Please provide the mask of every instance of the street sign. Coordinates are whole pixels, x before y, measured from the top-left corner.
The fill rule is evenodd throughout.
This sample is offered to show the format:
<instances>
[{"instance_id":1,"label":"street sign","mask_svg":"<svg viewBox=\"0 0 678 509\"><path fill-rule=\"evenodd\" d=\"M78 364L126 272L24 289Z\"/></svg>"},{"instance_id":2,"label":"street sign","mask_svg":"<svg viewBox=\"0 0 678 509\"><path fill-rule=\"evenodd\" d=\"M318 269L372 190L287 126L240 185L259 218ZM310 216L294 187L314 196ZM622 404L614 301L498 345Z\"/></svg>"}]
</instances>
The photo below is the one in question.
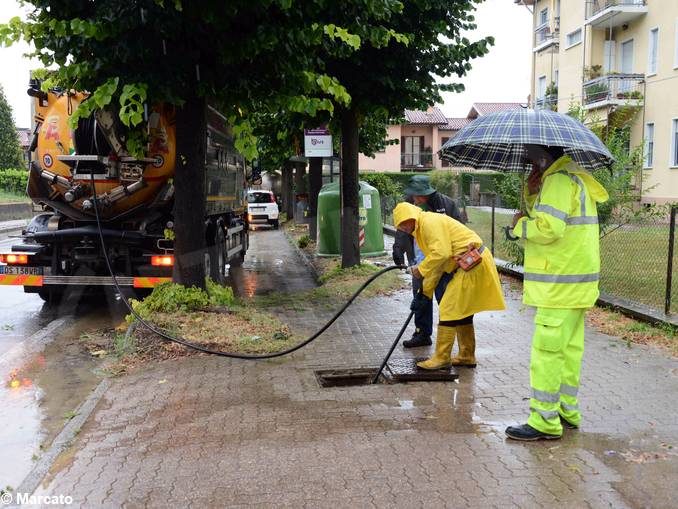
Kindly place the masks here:
<instances>
[{"instance_id":1,"label":"street sign","mask_svg":"<svg viewBox=\"0 0 678 509\"><path fill-rule=\"evenodd\" d=\"M332 157L333 153L332 141L332 137L328 129L324 128L318 128L316 129L308 129L304 130L304 155L307 157Z\"/></svg>"}]
</instances>

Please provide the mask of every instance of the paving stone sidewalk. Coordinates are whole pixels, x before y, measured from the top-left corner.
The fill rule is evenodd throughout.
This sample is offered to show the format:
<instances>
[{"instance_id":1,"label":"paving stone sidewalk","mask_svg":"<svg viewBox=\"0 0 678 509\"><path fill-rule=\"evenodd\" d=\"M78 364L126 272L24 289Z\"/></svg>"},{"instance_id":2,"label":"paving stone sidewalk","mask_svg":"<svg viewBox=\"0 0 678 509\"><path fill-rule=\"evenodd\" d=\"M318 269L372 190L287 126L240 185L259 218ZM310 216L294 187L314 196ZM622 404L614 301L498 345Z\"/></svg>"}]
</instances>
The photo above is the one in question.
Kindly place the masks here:
<instances>
[{"instance_id":1,"label":"paving stone sidewalk","mask_svg":"<svg viewBox=\"0 0 678 509\"><path fill-rule=\"evenodd\" d=\"M506 441L504 426L525 421L529 397L528 363L533 312L520 304L520 295L506 287L508 310L483 314L476 316L478 368L462 370L456 383L417 383L320 389L313 370L378 365L404 320L410 296L405 290L391 296L360 300L317 341L287 358L260 362L201 357L166 362L114 381L68 452L62 456L35 494L73 496L75 505L86 507L434 507L539 507L556 504L566 507L676 507L678 503L678 362L649 347L628 347L617 339L588 330L580 399L585 419L579 431L567 431L561 441L528 444ZM293 328L313 332L330 313L325 310L287 315ZM398 347L396 357L414 355ZM413 354L425 356L426 348Z\"/></svg>"}]
</instances>

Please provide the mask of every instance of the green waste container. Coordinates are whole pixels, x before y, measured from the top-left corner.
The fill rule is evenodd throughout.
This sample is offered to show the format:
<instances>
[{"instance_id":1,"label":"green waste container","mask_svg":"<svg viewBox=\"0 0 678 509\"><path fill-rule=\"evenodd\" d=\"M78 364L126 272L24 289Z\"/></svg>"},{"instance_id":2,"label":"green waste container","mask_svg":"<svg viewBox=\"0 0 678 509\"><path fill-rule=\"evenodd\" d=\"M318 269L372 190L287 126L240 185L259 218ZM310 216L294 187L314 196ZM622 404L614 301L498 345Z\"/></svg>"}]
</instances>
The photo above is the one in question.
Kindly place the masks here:
<instances>
[{"instance_id":1,"label":"green waste container","mask_svg":"<svg viewBox=\"0 0 678 509\"><path fill-rule=\"evenodd\" d=\"M338 181L324 185L321 189L318 197L317 214L318 256L335 256L340 255L340 234L341 230L340 215L340 189ZM361 246L361 256L380 256L384 255L383 229L379 193L375 188L361 181L359 195L359 203Z\"/></svg>"}]
</instances>

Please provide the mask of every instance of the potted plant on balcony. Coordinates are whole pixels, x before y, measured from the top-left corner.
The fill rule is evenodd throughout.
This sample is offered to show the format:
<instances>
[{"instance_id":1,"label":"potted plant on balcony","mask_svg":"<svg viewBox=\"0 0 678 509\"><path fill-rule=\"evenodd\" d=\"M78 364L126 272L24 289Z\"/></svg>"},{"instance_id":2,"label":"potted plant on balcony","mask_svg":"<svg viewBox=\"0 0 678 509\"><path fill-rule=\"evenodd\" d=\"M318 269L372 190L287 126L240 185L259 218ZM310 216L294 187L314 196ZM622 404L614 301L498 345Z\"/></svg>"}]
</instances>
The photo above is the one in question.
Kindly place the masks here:
<instances>
[{"instance_id":1,"label":"potted plant on balcony","mask_svg":"<svg viewBox=\"0 0 678 509\"><path fill-rule=\"evenodd\" d=\"M585 86L585 94L586 104L589 104L605 100L609 94L609 88L607 84L603 82L598 82Z\"/></svg>"}]
</instances>

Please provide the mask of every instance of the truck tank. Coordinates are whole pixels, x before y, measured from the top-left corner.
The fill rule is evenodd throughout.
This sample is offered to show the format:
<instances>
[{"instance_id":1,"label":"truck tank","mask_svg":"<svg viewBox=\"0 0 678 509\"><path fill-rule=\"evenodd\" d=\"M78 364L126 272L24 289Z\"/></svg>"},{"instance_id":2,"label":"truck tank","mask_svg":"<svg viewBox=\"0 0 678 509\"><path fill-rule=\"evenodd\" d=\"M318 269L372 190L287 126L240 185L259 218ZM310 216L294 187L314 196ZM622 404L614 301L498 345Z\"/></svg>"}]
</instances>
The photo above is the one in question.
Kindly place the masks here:
<instances>
[{"instance_id":1,"label":"truck tank","mask_svg":"<svg viewBox=\"0 0 678 509\"><path fill-rule=\"evenodd\" d=\"M113 285L100 244L93 199L96 194L107 253L120 285L143 291L171 279L173 267L172 214L174 190L172 181L176 157L175 112L171 106L157 105L147 108L145 129L147 136L144 156L135 158L127 149L126 133L115 113L100 109L71 129L69 119L80 103L88 98L87 94L57 90L41 91L38 82L32 81L28 92L35 100L35 126L31 145L27 194L41 211L23 231L21 242L13 246L11 253L0 254L0 285L23 285L26 292L37 293L47 301L61 296L69 286L89 290ZM205 178L206 214L205 218L207 251L204 262L207 274L219 283L224 281L227 264L235 265L241 263L248 245L246 207L247 167L243 158L235 149L226 118L213 108L208 108Z\"/></svg>"}]
</instances>

